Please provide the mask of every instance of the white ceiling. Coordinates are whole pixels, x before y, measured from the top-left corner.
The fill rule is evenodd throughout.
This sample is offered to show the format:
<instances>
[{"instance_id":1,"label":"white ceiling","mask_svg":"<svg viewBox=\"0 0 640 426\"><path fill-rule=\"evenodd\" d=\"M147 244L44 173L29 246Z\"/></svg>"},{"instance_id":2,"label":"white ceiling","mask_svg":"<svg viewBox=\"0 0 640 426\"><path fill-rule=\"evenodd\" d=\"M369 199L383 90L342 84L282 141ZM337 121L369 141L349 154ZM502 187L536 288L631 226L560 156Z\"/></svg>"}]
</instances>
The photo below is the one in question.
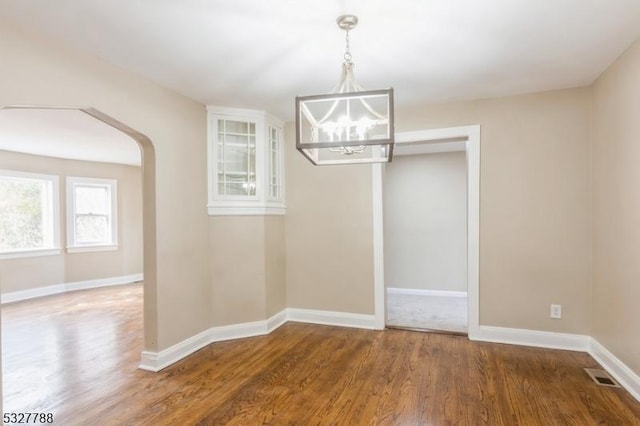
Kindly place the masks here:
<instances>
[{"instance_id":1,"label":"white ceiling","mask_svg":"<svg viewBox=\"0 0 640 426\"><path fill-rule=\"evenodd\" d=\"M331 89L338 80L344 47L344 34L335 24L336 17L344 13L355 13L361 20L350 36L356 75L360 84L370 89L394 86L396 107L490 97L588 85L640 35L640 0L326 0L322 1L296 0L0 0L0 17L13 25L41 34L132 71L205 104L264 109L286 120L293 120L294 96L324 93Z\"/></svg>"},{"instance_id":2,"label":"white ceiling","mask_svg":"<svg viewBox=\"0 0 640 426\"><path fill-rule=\"evenodd\" d=\"M125 164L139 166L141 162L141 154L137 143L130 137L118 130L78 110L38 109L2 109L0 113L0 150L15 151L24 153L71 159Z\"/></svg>"}]
</instances>

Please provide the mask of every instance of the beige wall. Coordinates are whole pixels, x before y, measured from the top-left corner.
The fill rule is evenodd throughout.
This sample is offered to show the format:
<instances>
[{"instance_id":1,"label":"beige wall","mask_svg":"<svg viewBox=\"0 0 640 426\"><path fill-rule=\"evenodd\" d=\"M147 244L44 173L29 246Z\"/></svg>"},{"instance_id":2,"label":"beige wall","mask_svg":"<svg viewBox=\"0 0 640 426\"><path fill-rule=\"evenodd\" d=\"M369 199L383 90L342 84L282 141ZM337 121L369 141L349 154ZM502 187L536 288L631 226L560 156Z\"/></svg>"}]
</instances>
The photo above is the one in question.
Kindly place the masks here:
<instances>
[{"instance_id":1,"label":"beige wall","mask_svg":"<svg viewBox=\"0 0 640 426\"><path fill-rule=\"evenodd\" d=\"M285 129L285 139L287 206L285 225L286 243L287 299L289 307L296 308L368 314L373 314L373 271L371 167L367 165L333 166L314 166L295 149L293 125L289 123Z\"/></svg>"},{"instance_id":2,"label":"beige wall","mask_svg":"<svg viewBox=\"0 0 640 426\"><path fill-rule=\"evenodd\" d=\"M453 152L397 156L385 167L384 184L384 229L385 287L449 291L467 291L467 261L466 152Z\"/></svg>"},{"instance_id":3,"label":"beige wall","mask_svg":"<svg viewBox=\"0 0 640 426\"><path fill-rule=\"evenodd\" d=\"M451 104L397 111L397 131L475 124L481 124L480 243L480 324L507 327L583 334L589 332L590 280L590 244L591 240L589 168L589 88L580 88L534 94ZM549 319L550 303L563 304L563 318L558 320Z\"/></svg>"},{"instance_id":4,"label":"beige wall","mask_svg":"<svg viewBox=\"0 0 640 426\"><path fill-rule=\"evenodd\" d=\"M210 218L211 273L213 286L212 290L213 324L218 325L225 325L262 320L266 318L265 293L265 229L264 218L260 216L216 216Z\"/></svg>"},{"instance_id":5,"label":"beige wall","mask_svg":"<svg viewBox=\"0 0 640 426\"><path fill-rule=\"evenodd\" d=\"M163 349L209 328L211 324L210 275L208 264L208 226L206 208L206 114L204 106L99 60L75 53L47 40L12 29L11 24L3 21L0 25L0 105L28 104L39 105L68 105L91 106L148 136L155 147L155 188L145 188L144 198L151 201L155 198L156 244L155 251L157 264L153 265L145 258L145 277L152 280L151 276L157 273L157 284L152 286L145 282L145 349L153 351ZM152 165L143 163L144 170L152 170Z\"/></svg>"},{"instance_id":6,"label":"beige wall","mask_svg":"<svg viewBox=\"0 0 640 426\"><path fill-rule=\"evenodd\" d=\"M572 333L587 333L589 329L590 293L590 244L591 240L589 170L589 88L581 88L536 94L423 107L396 111L396 132L475 124L482 125L480 239L480 324ZM367 314L373 313L371 171L369 166L312 167L295 149L290 125L287 134L287 154L288 212L286 222L287 276L289 307L335 310ZM549 315L550 303L563 304L563 320L550 320Z\"/></svg>"},{"instance_id":7,"label":"beige wall","mask_svg":"<svg viewBox=\"0 0 640 426\"><path fill-rule=\"evenodd\" d=\"M594 231L593 252L593 290L592 335L612 353L638 374L640 374L640 316L637 311L640 300L640 230L638 226L640 215L640 169L638 162L640 155L640 41L636 43L614 63L596 82L593 87L592 129L593 155L593 227Z\"/></svg>"},{"instance_id":8,"label":"beige wall","mask_svg":"<svg viewBox=\"0 0 640 426\"><path fill-rule=\"evenodd\" d=\"M265 216L265 282L266 312L268 318L280 312L287 307L286 268L285 233L285 216Z\"/></svg>"},{"instance_id":9,"label":"beige wall","mask_svg":"<svg viewBox=\"0 0 640 426\"><path fill-rule=\"evenodd\" d=\"M212 292L213 325L218 326L265 320L286 308L286 294L284 264L284 218L280 216L212 216L210 220L210 232Z\"/></svg>"},{"instance_id":10,"label":"beige wall","mask_svg":"<svg viewBox=\"0 0 640 426\"><path fill-rule=\"evenodd\" d=\"M73 253L69 254L64 251L59 255L0 260L0 283L2 293L17 291L52 285L142 273L142 200L140 168L126 165L69 160L4 151L0 151L0 169L56 175L60 180L60 239L62 248L66 247L66 190L65 177L73 176L113 179L118 181L117 201L118 237L118 251Z\"/></svg>"}]
</instances>

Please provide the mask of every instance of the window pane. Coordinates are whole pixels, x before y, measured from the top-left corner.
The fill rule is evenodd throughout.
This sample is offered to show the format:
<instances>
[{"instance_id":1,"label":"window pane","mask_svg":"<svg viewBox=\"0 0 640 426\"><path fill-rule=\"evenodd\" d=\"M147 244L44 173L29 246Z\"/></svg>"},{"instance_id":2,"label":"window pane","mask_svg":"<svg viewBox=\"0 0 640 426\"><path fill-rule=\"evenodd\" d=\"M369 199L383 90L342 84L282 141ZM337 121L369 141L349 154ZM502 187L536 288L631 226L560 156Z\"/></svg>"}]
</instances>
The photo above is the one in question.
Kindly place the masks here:
<instances>
[{"instance_id":1,"label":"window pane","mask_svg":"<svg viewBox=\"0 0 640 426\"><path fill-rule=\"evenodd\" d=\"M247 150L246 143L244 147L229 147L225 150L224 157L224 162L225 172L229 174L241 174L246 175L247 169Z\"/></svg>"},{"instance_id":2,"label":"window pane","mask_svg":"<svg viewBox=\"0 0 640 426\"><path fill-rule=\"evenodd\" d=\"M255 150L256 146L255 123L226 120L218 120L218 156L217 171L218 185L217 189L219 195L241 196L256 195Z\"/></svg>"},{"instance_id":3,"label":"window pane","mask_svg":"<svg viewBox=\"0 0 640 426\"><path fill-rule=\"evenodd\" d=\"M224 120L225 126L223 132L227 133L246 134L249 132L249 127L247 122L240 122L236 121Z\"/></svg>"},{"instance_id":4,"label":"window pane","mask_svg":"<svg viewBox=\"0 0 640 426\"><path fill-rule=\"evenodd\" d=\"M0 177L0 251L6 251L50 247L54 243L49 239L53 232L49 227L53 223L53 218L48 216L52 211L50 207L51 193L51 187L49 182L45 180L12 178L8 177Z\"/></svg>"},{"instance_id":5,"label":"window pane","mask_svg":"<svg viewBox=\"0 0 640 426\"><path fill-rule=\"evenodd\" d=\"M269 146L270 150L269 161L269 197L273 200L279 201L281 197L280 192L280 155L279 132L274 128L270 128L269 137Z\"/></svg>"},{"instance_id":6,"label":"window pane","mask_svg":"<svg viewBox=\"0 0 640 426\"><path fill-rule=\"evenodd\" d=\"M70 247L79 246L104 245L117 244L116 215L117 191L117 181L109 179L86 178L80 177L67 177L69 218L68 226L69 232L68 236Z\"/></svg>"},{"instance_id":7,"label":"window pane","mask_svg":"<svg viewBox=\"0 0 640 426\"><path fill-rule=\"evenodd\" d=\"M96 214L108 214L109 210L109 205L108 188L104 186L75 186L76 208L76 214L87 214L91 213Z\"/></svg>"},{"instance_id":8,"label":"window pane","mask_svg":"<svg viewBox=\"0 0 640 426\"><path fill-rule=\"evenodd\" d=\"M92 243L106 243L110 242L108 217L103 215L78 215L76 218L76 242L81 244Z\"/></svg>"}]
</instances>

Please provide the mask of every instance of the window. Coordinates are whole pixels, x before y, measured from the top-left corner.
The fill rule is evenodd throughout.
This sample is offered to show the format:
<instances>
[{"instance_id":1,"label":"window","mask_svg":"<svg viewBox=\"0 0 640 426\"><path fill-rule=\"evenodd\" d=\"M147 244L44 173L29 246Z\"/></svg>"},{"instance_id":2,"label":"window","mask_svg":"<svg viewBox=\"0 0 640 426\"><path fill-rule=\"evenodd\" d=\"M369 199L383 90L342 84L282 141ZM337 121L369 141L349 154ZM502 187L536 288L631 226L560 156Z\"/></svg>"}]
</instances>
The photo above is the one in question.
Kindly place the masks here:
<instances>
[{"instance_id":1,"label":"window","mask_svg":"<svg viewBox=\"0 0 640 426\"><path fill-rule=\"evenodd\" d=\"M4 258L51 254L59 254L59 188L57 176L0 170L0 256Z\"/></svg>"},{"instance_id":2,"label":"window","mask_svg":"<svg viewBox=\"0 0 640 426\"><path fill-rule=\"evenodd\" d=\"M281 164L282 160L280 130L274 127L269 127L269 199L272 201L282 201L282 175Z\"/></svg>"},{"instance_id":3,"label":"window","mask_svg":"<svg viewBox=\"0 0 640 426\"><path fill-rule=\"evenodd\" d=\"M282 121L263 111L208 106L208 145L209 191L208 214L213 215L281 215L285 213L283 175Z\"/></svg>"},{"instance_id":4,"label":"window","mask_svg":"<svg viewBox=\"0 0 640 426\"><path fill-rule=\"evenodd\" d=\"M67 177L67 215L68 251L105 250L115 250L117 246L117 219L116 215L117 203L117 181L115 180L75 177Z\"/></svg>"},{"instance_id":5,"label":"window","mask_svg":"<svg viewBox=\"0 0 640 426\"><path fill-rule=\"evenodd\" d=\"M217 129L217 150L219 154L217 168L218 194L222 196L256 196L256 123L231 120L219 119Z\"/></svg>"}]
</instances>

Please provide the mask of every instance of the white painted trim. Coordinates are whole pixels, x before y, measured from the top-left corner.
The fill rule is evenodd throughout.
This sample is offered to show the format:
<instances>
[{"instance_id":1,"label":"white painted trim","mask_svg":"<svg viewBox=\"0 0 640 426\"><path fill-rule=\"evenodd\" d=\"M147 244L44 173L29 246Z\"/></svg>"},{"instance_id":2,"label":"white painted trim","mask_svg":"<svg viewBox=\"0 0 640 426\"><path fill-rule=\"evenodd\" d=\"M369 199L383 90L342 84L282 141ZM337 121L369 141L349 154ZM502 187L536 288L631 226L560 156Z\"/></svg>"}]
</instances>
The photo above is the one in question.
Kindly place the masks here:
<instances>
[{"instance_id":1,"label":"white painted trim","mask_svg":"<svg viewBox=\"0 0 640 426\"><path fill-rule=\"evenodd\" d=\"M286 322L287 314L287 310L283 310L266 320L222 326L213 327L159 352L143 351L141 355L141 362L138 368L149 371L157 372L175 363L208 345L217 342L264 335L268 334Z\"/></svg>"},{"instance_id":2,"label":"white painted trim","mask_svg":"<svg viewBox=\"0 0 640 426\"><path fill-rule=\"evenodd\" d=\"M629 367L616 357L594 338L591 338L590 344L588 352L609 374L639 402L640 402L640 376L630 369Z\"/></svg>"},{"instance_id":3,"label":"white painted trim","mask_svg":"<svg viewBox=\"0 0 640 426\"><path fill-rule=\"evenodd\" d=\"M285 123L282 119L266 111L262 110L240 108L236 108L213 105L206 105L207 112L218 115L233 116L240 116L257 119L264 119L272 121L279 127L284 127Z\"/></svg>"},{"instance_id":4,"label":"white painted trim","mask_svg":"<svg viewBox=\"0 0 640 426\"><path fill-rule=\"evenodd\" d=\"M0 304L15 302L40 297L58 294L71 291L83 290L102 287L128 284L143 280L143 273L100 279L82 281L53 285L25 290L3 293L0 296Z\"/></svg>"},{"instance_id":5,"label":"white painted trim","mask_svg":"<svg viewBox=\"0 0 640 426\"><path fill-rule=\"evenodd\" d=\"M373 213L372 217L373 227L374 280L374 318L374 328L381 330L385 328L386 324L386 313L384 273L384 235L383 212L383 168L382 164L372 164L372 184L373 188L380 188L379 191L374 190L372 195L373 199Z\"/></svg>"},{"instance_id":6,"label":"white painted trim","mask_svg":"<svg viewBox=\"0 0 640 426\"><path fill-rule=\"evenodd\" d=\"M141 362L138 368L149 371L157 372L186 357L198 350L212 343L229 340L265 335L270 333L288 321L370 329L374 328L374 317L371 315L287 308L267 319L267 320L223 326L213 327L159 352L143 351L141 355Z\"/></svg>"},{"instance_id":7,"label":"white painted trim","mask_svg":"<svg viewBox=\"0 0 640 426\"><path fill-rule=\"evenodd\" d=\"M462 141L435 142L427 143L422 143L410 144L412 143L399 144L394 147L394 157L400 155L414 155L427 154L451 152L462 151L466 151L466 140Z\"/></svg>"},{"instance_id":8,"label":"white painted trim","mask_svg":"<svg viewBox=\"0 0 640 426\"><path fill-rule=\"evenodd\" d=\"M140 369L155 372L157 372L182 359L212 342L210 338L210 330L205 330L178 343L170 347L159 352L143 351L141 355L141 362L139 366Z\"/></svg>"},{"instance_id":9,"label":"white painted trim","mask_svg":"<svg viewBox=\"0 0 640 426\"><path fill-rule=\"evenodd\" d=\"M481 142L480 125L466 127L466 132L468 139L466 144L467 172L467 276L468 324L468 334L471 339L477 333L480 326L479 321L480 282L479 277L480 235L480 206Z\"/></svg>"},{"instance_id":10,"label":"white painted trim","mask_svg":"<svg viewBox=\"0 0 640 426\"><path fill-rule=\"evenodd\" d=\"M442 128L411 131L400 132L395 134L395 142L400 144L420 142L438 143L442 140L466 138L469 132L473 130L474 127L479 127L479 125L472 125L470 126L465 126Z\"/></svg>"},{"instance_id":11,"label":"white painted trim","mask_svg":"<svg viewBox=\"0 0 640 426\"><path fill-rule=\"evenodd\" d=\"M467 180L467 264L468 334L471 339L478 334L479 326L479 219L480 181L480 125L466 126L396 133L395 137L396 147L405 143L428 142L459 143L461 139L466 139ZM374 227L373 232L374 294L375 325L386 322L384 278L384 262L383 196L382 177L378 178L374 165L372 182L373 216Z\"/></svg>"},{"instance_id":12,"label":"white painted trim","mask_svg":"<svg viewBox=\"0 0 640 426\"><path fill-rule=\"evenodd\" d=\"M287 322L287 311L288 310L284 309L278 313L267 319L267 328L268 334L281 326Z\"/></svg>"},{"instance_id":13,"label":"white painted trim","mask_svg":"<svg viewBox=\"0 0 640 426\"><path fill-rule=\"evenodd\" d=\"M376 329L375 315L358 314L343 312L312 310L292 308L287 308L287 317L288 321L327 325L346 327L369 329Z\"/></svg>"},{"instance_id":14,"label":"white painted trim","mask_svg":"<svg viewBox=\"0 0 640 426\"><path fill-rule=\"evenodd\" d=\"M591 337L586 335L559 333L533 330L508 328L489 326L479 326L477 332L473 338L469 336L470 340L526 346L554 349L588 352L590 345Z\"/></svg>"},{"instance_id":15,"label":"white painted trim","mask_svg":"<svg viewBox=\"0 0 640 426\"><path fill-rule=\"evenodd\" d=\"M215 327L208 329L210 342L216 342L264 335L269 333L268 326L269 320L263 320L261 321L257 321L245 323L234 324L223 326Z\"/></svg>"},{"instance_id":16,"label":"white painted trim","mask_svg":"<svg viewBox=\"0 0 640 426\"><path fill-rule=\"evenodd\" d=\"M250 215L283 215L287 212L285 207L262 206L253 206L247 207L231 206L211 205L207 207L209 216L227 216Z\"/></svg>"},{"instance_id":17,"label":"white painted trim","mask_svg":"<svg viewBox=\"0 0 640 426\"><path fill-rule=\"evenodd\" d=\"M408 295L421 296L444 297L467 298L468 293L463 291L432 290L424 289L397 288L396 288L387 287L386 290L387 294L397 294Z\"/></svg>"},{"instance_id":18,"label":"white painted trim","mask_svg":"<svg viewBox=\"0 0 640 426\"><path fill-rule=\"evenodd\" d=\"M36 249L24 250L9 252L0 253L0 260L10 259L14 259L46 256L57 255L61 255L61 249L57 248L46 248L44 249Z\"/></svg>"},{"instance_id":19,"label":"white painted trim","mask_svg":"<svg viewBox=\"0 0 640 426\"><path fill-rule=\"evenodd\" d=\"M77 253L90 252L113 251L117 251L119 247L118 244L109 244L105 245L101 245L81 246L83 245L75 246L68 246L66 249L67 253Z\"/></svg>"},{"instance_id":20,"label":"white painted trim","mask_svg":"<svg viewBox=\"0 0 640 426\"><path fill-rule=\"evenodd\" d=\"M548 332L533 330L485 326L480 326L474 337L469 336L470 340L519 345L525 346L586 352L591 356L625 389L640 403L640 376L610 352L593 337L585 335L571 334Z\"/></svg>"},{"instance_id":21,"label":"white painted trim","mask_svg":"<svg viewBox=\"0 0 640 426\"><path fill-rule=\"evenodd\" d=\"M265 320L210 328L170 347L159 352L143 351L139 368L148 371L157 372L175 363L208 345L216 342L265 335L270 333L288 321L368 329L376 329L376 319L374 315L357 314L340 312L287 308ZM524 346L587 352L599 363L635 398L640 402L640 377L612 354L592 337L584 335L549 332L488 326L480 326L473 340Z\"/></svg>"}]
</instances>

